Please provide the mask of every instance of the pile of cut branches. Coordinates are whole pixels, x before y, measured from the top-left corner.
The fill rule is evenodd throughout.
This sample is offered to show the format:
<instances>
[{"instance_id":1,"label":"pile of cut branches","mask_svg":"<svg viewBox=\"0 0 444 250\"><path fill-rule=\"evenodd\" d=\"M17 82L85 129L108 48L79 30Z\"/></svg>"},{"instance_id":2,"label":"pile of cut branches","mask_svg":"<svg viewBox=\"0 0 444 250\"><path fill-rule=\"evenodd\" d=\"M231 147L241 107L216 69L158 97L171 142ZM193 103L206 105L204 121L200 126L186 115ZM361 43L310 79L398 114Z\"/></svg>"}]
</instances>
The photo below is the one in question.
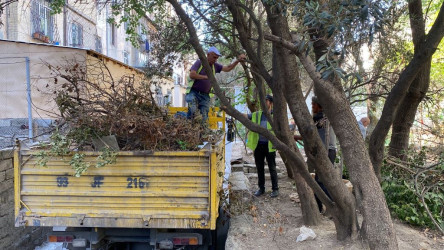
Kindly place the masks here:
<instances>
[{"instance_id":1,"label":"pile of cut branches","mask_svg":"<svg viewBox=\"0 0 444 250\"><path fill-rule=\"evenodd\" d=\"M161 151L196 150L198 145L208 137L209 130L204 127L199 119L189 120L182 118L177 118L168 114L168 109L157 106L148 81L142 77L123 75L119 80L115 80L106 64L100 60L80 62L72 60L66 62L65 66L57 66L47 65L51 71L51 76L54 80L54 84L48 85L54 88L50 91L56 95L56 102L62 118L68 125L68 137L74 140L78 148L86 148L93 145L93 140L105 136L114 135L117 140L120 150L152 150Z\"/></svg>"}]
</instances>

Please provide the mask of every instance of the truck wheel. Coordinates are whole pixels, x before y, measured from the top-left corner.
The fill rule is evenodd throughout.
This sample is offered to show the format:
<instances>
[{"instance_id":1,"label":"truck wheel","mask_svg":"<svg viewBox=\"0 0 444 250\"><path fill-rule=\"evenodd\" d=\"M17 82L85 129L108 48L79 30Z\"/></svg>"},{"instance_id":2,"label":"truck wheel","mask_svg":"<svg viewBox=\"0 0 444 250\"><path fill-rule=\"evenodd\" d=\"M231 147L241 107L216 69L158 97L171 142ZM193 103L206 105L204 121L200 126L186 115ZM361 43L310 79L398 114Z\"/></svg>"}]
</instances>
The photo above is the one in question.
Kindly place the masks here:
<instances>
[{"instance_id":1,"label":"truck wheel","mask_svg":"<svg viewBox=\"0 0 444 250\"><path fill-rule=\"evenodd\" d=\"M225 244L228 236L228 232L230 224L230 218L227 211L226 211L221 207L219 207L219 216L216 221L216 230L212 230L212 247L209 249L221 250L225 250Z\"/></svg>"}]
</instances>

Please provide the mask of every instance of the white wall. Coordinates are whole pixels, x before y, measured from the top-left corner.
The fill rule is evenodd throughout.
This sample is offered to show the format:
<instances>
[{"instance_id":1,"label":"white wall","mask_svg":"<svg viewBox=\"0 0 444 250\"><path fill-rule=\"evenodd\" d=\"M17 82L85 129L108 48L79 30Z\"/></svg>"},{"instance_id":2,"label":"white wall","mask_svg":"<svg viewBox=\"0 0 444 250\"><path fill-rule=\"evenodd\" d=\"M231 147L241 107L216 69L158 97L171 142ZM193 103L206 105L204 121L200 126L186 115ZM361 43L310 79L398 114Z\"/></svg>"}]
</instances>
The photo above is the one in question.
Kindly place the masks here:
<instances>
[{"instance_id":1,"label":"white wall","mask_svg":"<svg viewBox=\"0 0 444 250\"><path fill-rule=\"evenodd\" d=\"M30 77L32 104L32 114L34 118L50 118L55 117L56 106L51 95L51 90L46 87L48 83L54 82L50 75L50 71L46 65L42 62L47 62L53 65L60 65L64 63L66 59L72 59L85 60L86 56L86 50L74 49L54 46L30 44L8 41L0 41L0 63L2 63L0 70L0 75L2 79L0 82L0 118L28 118L27 85L25 57L30 58Z\"/></svg>"}]
</instances>

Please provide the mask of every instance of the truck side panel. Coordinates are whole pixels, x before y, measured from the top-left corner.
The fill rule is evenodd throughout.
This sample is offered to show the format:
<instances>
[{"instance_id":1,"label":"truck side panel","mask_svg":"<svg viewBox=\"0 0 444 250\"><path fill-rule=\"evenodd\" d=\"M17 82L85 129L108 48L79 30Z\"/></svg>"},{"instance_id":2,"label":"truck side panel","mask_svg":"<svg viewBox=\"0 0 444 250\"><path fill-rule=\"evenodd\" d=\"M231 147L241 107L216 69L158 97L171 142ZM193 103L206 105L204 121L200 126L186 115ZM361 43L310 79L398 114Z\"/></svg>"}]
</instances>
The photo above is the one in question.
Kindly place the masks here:
<instances>
[{"instance_id":1,"label":"truck side panel","mask_svg":"<svg viewBox=\"0 0 444 250\"><path fill-rule=\"evenodd\" d=\"M74 172L68 164L69 158L53 158L48 161L47 167L37 166L37 158L33 156L36 152L30 151L19 157L17 178L19 184L16 188L20 190L16 195L16 201L20 206L20 211L16 220L16 225L44 226L94 227L155 228L210 228L210 202L215 202L214 195L210 196L210 155L209 151L187 152L158 152L146 154L125 152L118 154L116 164L98 168L91 167L88 172L80 177L73 177ZM92 152L86 152L85 160L94 163L98 153Z\"/></svg>"}]
</instances>

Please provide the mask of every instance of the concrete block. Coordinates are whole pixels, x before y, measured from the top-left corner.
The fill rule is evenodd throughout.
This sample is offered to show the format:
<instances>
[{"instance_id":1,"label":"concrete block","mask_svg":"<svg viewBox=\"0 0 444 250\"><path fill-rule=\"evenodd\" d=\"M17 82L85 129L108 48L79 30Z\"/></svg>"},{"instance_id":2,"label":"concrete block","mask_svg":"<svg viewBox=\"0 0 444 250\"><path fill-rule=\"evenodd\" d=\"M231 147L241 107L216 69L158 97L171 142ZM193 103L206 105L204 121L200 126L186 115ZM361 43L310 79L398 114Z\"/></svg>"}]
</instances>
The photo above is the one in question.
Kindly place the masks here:
<instances>
[{"instance_id":1,"label":"concrete block","mask_svg":"<svg viewBox=\"0 0 444 250\"><path fill-rule=\"evenodd\" d=\"M0 171L5 171L9 169L13 169L13 163L12 159L8 160L4 160L0 161Z\"/></svg>"},{"instance_id":2,"label":"concrete block","mask_svg":"<svg viewBox=\"0 0 444 250\"><path fill-rule=\"evenodd\" d=\"M0 192L13 189L14 188L13 184L13 179L8 179L10 180L6 180L2 182L0 182Z\"/></svg>"},{"instance_id":3,"label":"concrete block","mask_svg":"<svg viewBox=\"0 0 444 250\"><path fill-rule=\"evenodd\" d=\"M0 213L2 216L7 215L12 215L14 210L14 202L12 201L5 200L7 201L1 205L0 206L1 210L2 208L2 212L0 212ZM7 196L6 198L8 198Z\"/></svg>"},{"instance_id":4,"label":"concrete block","mask_svg":"<svg viewBox=\"0 0 444 250\"><path fill-rule=\"evenodd\" d=\"M242 164L236 164L231 166L231 171L234 172L243 172L244 168L244 165Z\"/></svg>"},{"instance_id":5,"label":"concrete block","mask_svg":"<svg viewBox=\"0 0 444 250\"><path fill-rule=\"evenodd\" d=\"M244 173L257 173L257 169L255 164L244 164Z\"/></svg>"},{"instance_id":6,"label":"concrete block","mask_svg":"<svg viewBox=\"0 0 444 250\"><path fill-rule=\"evenodd\" d=\"M6 190L0 191L0 206L2 206L9 202L13 203L13 196L14 194L12 186L11 188Z\"/></svg>"},{"instance_id":7,"label":"concrete block","mask_svg":"<svg viewBox=\"0 0 444 250\"><path fill-rule=\"evenodd\" d=\"M0 217L0 225L4 226L9 227L13 224L14 220L14 218L10 216L2 216L4 217Z\"/></svg>"},{"instance_id":8,"label":"concrete block","mask_svg":"<svg viewBox=\"0 0 444 250\"><path fill-rule=\"evenodd\" d=\"M0 182L4 181L6 178L6 171L0 171Z\"/></svg>"},{"instance_id":9,"label":"concrete block","mask_svg":"<svg viewBox=\"0 0 444 250\"><path fill-rule=\"evenodd\" d=\"M256 165L254 164L244 164L244 167L255 168L256 168Z\"/></svg>"},{"instance_id":10,"label":"concrete block","mask_svg":"<svg viewBox=\"0 0 444 250\"><path fill-rule=\"evenodd\" d=\"M231 182L231 191L248 191L250 186L250 183L248 179L243 172L234 172L230 175L229 180L230 184Z\"/></svg>"},{"instance_id":11,"label":"concrete block","mask_svg":"<svg viewBox=\"0 0 444 250\"><path fill-rule=\"evenodd\" d=\"M14 150L8 149L6 150L0 150L0 161L6 159L12 159L13 157Z\"/></svg>"},{"instance_id":12,"label":"concrete block","mask_svg":"<svg viewBox=\"0 0 444 250\"><path fill-rule=\"evenodd\" d=\"M5 205L1 205L0 208L1 208L0 212L0 216L10 216L14 212L13 208L14 204L12 203L6 203Z\"/></svg>"},{"instance_id":13,"label":"concrete block","mask_svg":"<svg viewBox=\"0 0 444 250\"><path fill-rule=\"evenodd\" d=\"M6 172L6 180L13 179L14 177L14 169L8 169L4 172Z\"/></svg>"}]
</instances>

